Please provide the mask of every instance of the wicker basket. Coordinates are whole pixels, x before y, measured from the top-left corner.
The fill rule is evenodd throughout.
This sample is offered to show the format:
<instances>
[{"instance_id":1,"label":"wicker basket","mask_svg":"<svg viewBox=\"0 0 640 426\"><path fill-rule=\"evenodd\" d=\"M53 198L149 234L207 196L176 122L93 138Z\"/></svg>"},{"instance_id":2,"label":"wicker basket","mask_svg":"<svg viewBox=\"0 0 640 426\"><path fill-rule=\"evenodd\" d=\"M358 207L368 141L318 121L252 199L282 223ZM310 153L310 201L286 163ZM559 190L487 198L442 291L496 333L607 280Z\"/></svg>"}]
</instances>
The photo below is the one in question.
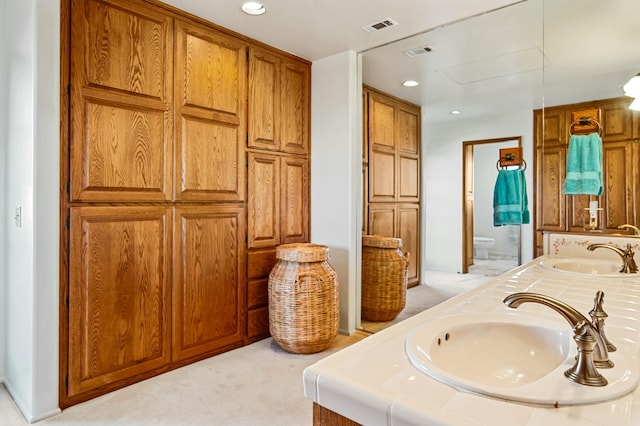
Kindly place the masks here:
<instances>
[{"instance_id":1,"label":"wicker basket","mask_svg":"<svg viewBox=\"0 0 640 426\"><path fill-rule=\"evenodd\" d=\"M405 308L408 271L408 261L409 255L401 253L402 240L398 238L364 235L362 243L362 282L361 315L362 319L370 321L391 321Z\"/></svg>"},{"instance_id":2,"label":"wicker basket","mask_svg":"<svg viewBox=\"0 0 640 426\"><path fill-rule=\"evenodd\" d=\"M337 335L339 323L338 281L336 273L328 262L328 247L314 244L303 243L299 244L288 244L277 247L276 254L277 262L269 276L268 287L269 309L269 328L272 338L287 352L307 354L319 352L327 348Z\"/></svg>"}]
</instances>

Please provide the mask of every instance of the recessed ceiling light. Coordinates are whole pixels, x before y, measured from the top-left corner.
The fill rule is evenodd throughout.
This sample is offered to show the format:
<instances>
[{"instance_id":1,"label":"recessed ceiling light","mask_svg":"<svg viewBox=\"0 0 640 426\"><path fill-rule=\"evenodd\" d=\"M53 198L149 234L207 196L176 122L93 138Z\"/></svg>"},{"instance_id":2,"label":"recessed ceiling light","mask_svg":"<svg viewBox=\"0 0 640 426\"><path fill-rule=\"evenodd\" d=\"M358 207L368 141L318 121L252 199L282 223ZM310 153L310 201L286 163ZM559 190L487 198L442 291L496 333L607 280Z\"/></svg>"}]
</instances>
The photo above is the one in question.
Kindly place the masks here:
<instances>
[{"instance_id":1,"label":"recessed ceiling light","mask_svg":"<svg viewBox=\"0 0 640 426\"><path fill-rule=\"evenodd\" d=\"M241 7L243 11L244 12L251 15L260 15L266 12L266 9L264 5L258 2L249 1L251 2L247 2L243 3Z\"/></svg>"},{"instance_id":2,"label":"recessed ceiling light","mask_svg":"<svg viewBox=\"0 0 640 426\"><path fill-rule=\"evenodd\" d=\"M414 80L408 80L406 81L405 81L401 84L405 87L415 87L419 85L419 82L418 82Z\"/></svg>"},{"instance_id":3,"label":"recessed ceiling light","mask_svg":"<svg viewBox=\"0 0 640 426\"><path fill-rule=\"evenodd\" d=\"M457 110L454 110L450 111L450 114L455 115L460 115L461 113L461 111Z\"/></svg>"}]
</instances>

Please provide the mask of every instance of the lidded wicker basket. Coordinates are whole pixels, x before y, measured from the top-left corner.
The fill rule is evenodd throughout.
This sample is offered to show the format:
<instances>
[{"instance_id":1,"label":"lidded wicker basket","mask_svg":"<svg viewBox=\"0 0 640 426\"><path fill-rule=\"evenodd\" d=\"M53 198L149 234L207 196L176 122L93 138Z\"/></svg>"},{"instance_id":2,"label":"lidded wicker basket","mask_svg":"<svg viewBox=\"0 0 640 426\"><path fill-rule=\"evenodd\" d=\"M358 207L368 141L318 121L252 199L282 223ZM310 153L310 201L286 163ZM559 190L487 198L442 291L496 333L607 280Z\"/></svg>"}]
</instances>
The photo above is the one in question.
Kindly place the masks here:
<instances>
[{"instance_id":1,"label":"lidded wicker basket","mask_svg":"<svg viewBox=\"0 0 640 426\"><path fill-rule=\"evenodd\" d=\"M371 235L365 235L362 239L362 258L361 315L362 319L370 321L391 321L405 308L408 273L408 263L409 255L401 252L402 242L401 238L394 238Z\"/></svg>"},{"instance_id":2,"label":"lidded wicker basket","mask_svg":"<svg viewBox=\"0 0 640 426\"><path fill-rule=\"evenodd\" d=\"M338 334L339 318L339 307L337 274L328 262L328 246L306 243L279 245L276 250L277 263L270 272L268 284L269 314L269 328L272 338L287 352L307 354L319 352L327 348Z\"/></svg>"}]
</instances>

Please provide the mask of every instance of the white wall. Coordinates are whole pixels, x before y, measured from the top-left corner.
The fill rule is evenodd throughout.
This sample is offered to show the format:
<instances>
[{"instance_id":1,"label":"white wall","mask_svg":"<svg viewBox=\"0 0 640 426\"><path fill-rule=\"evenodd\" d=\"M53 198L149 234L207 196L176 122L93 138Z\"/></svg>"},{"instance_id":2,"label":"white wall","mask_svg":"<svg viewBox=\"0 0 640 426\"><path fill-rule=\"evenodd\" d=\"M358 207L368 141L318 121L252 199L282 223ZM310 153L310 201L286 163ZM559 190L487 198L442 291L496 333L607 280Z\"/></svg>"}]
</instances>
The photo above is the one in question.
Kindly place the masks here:
<instances>
[{"instance_id":1,"label":"white wall","mask_svg":"<svg viewBox=\"0 0 640 426\"><path fill-rule=\"evenodd\" d=\"M7 208L5 200L6 177L7 139L8 93L8 0L0 0L0 187L2 190L0 193L0 243L0 286L0 383L4 382L5 378L5 325L6 303L5 290L6 284L5 255L6 233L5 229L9 224L10 217L7 213Z\"/></svg>"},{"instance_id":2,"label":"white wall","mask_svg":"<svg viewBox=\"0 0 640 426\"><path fill-rule=\"evenodd\" d=\"M4 184L6 209L11 216L5 222L5 280L4 284L6 317L4 350L5 356L5 384L27 420L34 421L58 412L58 272L59 252L58 248L59 170L59 128L60 0L7 1L6 20L8 81L7 136L5 180ZM17 206L22 206L23 216L21 228L14 225L12 213Z\"/></svg>"},{"instance_id":3,"label":"white wall","mask_svg":"<svg viewBox=\"0 0 640 426\"><path fill-rule=\"evenodd\" d=\"M360 223L358 219L360 213L361 145L359 138L361 120L358 115L360 99L357 78L357 57L355 52L349 51L315 61L312 66L312 77L311 216L311 242L328 246L330 250L330 263L338 274L340 305L340 333L352 334L357 324L357 299L356 284L359 280L359 270L357 264L361 235Z\"/></svg>"},{"instance_id":4,"label":"white wall","mask_svg":"<svg viewBox=\"0 0 640 426\"><path fill-rule=\"evenodd\" d=\"M423 244L421 251L423 268L456 272L460 272L462 265L462 145L464 141L516 136L522 136L523 156L530 166L533 164L533 110L521 110L495 117L488 117L472 120L458 120L437 124L430 124L423 116L422 138L423 152L422 237ZM522 263L533 259L533 224L522 225ZM529 209L532 210L533 171L529 166L526 172ZM423 276L422 282L428 283Z\"/></svg>"}]
</instances>

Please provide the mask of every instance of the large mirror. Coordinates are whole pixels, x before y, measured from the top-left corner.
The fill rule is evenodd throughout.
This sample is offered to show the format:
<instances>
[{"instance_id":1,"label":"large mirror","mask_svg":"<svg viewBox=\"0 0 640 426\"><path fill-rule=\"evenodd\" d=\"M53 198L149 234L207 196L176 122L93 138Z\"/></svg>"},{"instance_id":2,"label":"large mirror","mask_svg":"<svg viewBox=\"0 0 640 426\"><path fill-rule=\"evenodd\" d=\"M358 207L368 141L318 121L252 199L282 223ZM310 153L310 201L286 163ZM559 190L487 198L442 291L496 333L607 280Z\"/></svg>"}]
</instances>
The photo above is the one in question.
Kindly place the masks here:
<instances>
[{"instance_id":1,"label":"large mirror","mask_svg":"<svg viewBox=\"0 0 640 426\"><path fill-rule=\"evenodd\" d=\"M623 96L622 85L640 70L640 26L637 22L640 11L640 2L633 0L529 0L435 29L361 53L363 83L422 107L421 268L463 272L463 241L462 146L463 142L509 137L522 137L523 156L531 166L526 170L530 209L535 201L533 191L533 109ZM522 263L533 258L533 223L520 226L518 239ZM474 230L478 235L514 241L513 230L488 227ZM409 89L400 84L405 80L416 80L420 85ZM487 173L496 173L494 162L473 167L486 167ZM491 211L476 210L474 215L491 215ZM492 232L505 232L501 236Z\"/></svg>"}]
</instances>

